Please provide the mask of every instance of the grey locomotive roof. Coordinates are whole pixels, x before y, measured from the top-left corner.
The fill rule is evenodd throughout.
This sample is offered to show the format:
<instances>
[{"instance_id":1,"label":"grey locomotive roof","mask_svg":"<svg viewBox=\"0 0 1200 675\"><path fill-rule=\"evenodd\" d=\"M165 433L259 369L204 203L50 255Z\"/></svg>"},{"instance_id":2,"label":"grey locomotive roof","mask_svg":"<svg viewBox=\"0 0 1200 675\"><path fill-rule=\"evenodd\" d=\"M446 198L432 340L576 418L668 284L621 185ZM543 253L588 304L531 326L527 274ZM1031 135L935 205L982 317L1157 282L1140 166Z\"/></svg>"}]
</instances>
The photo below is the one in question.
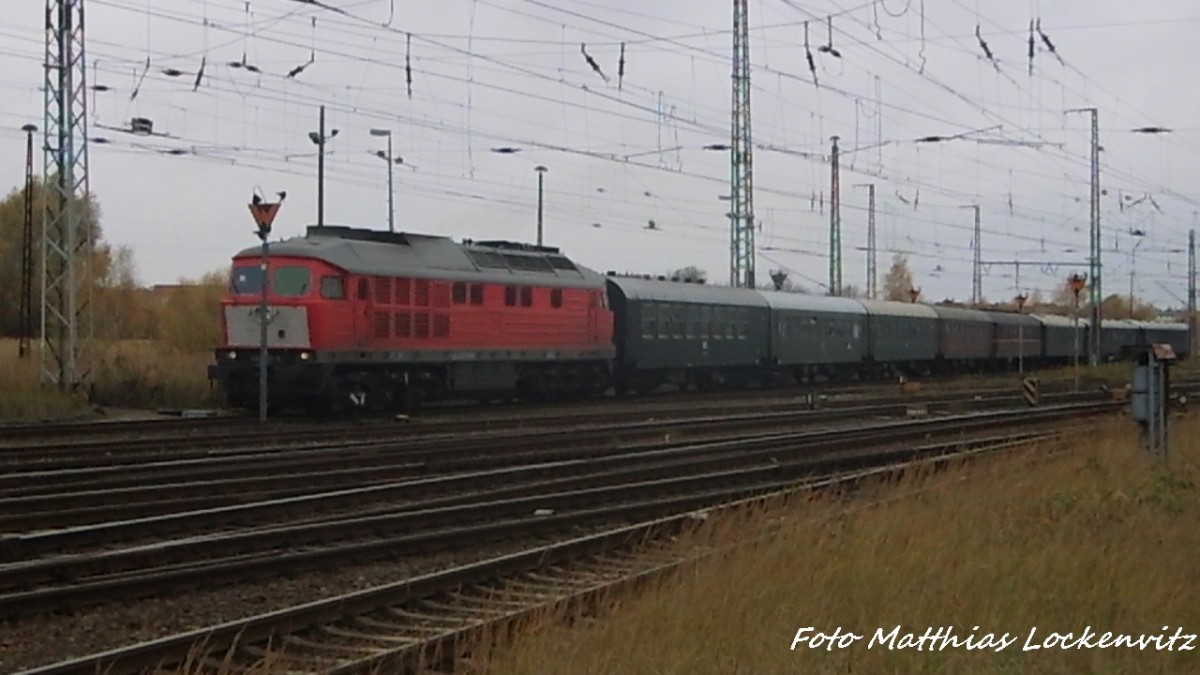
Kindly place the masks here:
<instances>
[{"instance_id":1,"label":"grey locomotive roof","mask_svg":"<svg viewBox=\"0 0 1200 675\"><path fill-rule=\"evenodd\" d=\"M979 310L947 306L936 305L932 307L939 317L944 319L976 321L990 323L991 319L987 313Z\"/></svg>"},{"instance_id":2,"label":"grey locomotive roof","mask_svg":"<svg viewBox=\"0 0 1200 675\"><path fill-rule=\"evenodd\" d=\"M985 311L994 322L1003 325L1031 325L1040 326L1041 322L1032 315L998 311Z\"/></svg>"},{"instance_id":3,"label":"grey locomotive roof","mask_svg":"<svg viewBox=\"0 0 1200 675\"><path fill-rule=\"evenodd\" d=\"M1070 317L1055 315L1030 315L1047 326L1064 327L1070 328L1074 327L1074 320ZM1080 329L1086 328L1090 325L1087 319L1080 317L1079 322Z\"/></svg>"},{"instance_id":4,"label":"grey locomotive roof","mask_svg":"<svg viewBox=\"0 0 1200 675\"><path fill-rule=\"evenodd\" d=\"M907 317L915 317L933 319L937 319L937 313L928 305L912 303L872 300L858 300L868 313L873 315Z\"/></svg>"},{"instance_id":5,"label":"grey locomotive roof","mask_svg":"<svg viewBox=\"0 0 1200 675\"><path fill-rule=\"evenodd\" d=\"M574 264L554 249L497 242L485 244L457 243L446 237L408 233L390 233L331 226L311 227L306 236L270 243L270 255L316 258L354 274L381 275L459 281L570 287L600 287L604 278L594 271ZM262 251L257 246L241 251L237 257L258 257Z\"/></svg>"},{"instance_id":6,"label":"grey locomotive roof","mask_svg":"<svg viewBox=\"0 0 1200 675\"><path fill-rule=\"evenodd\" d=\"M769 291L759 291L773 310L786 310L866 315L867 311L859 302L848 298Z\"/></svg>"},{"instance_id":7,"label":"grey locomotive roof","mask_svg":"<svg viewBox=\"0 0 1200 675\"><path fill-rule=\"evenodd\" d=\"M767 307L767 301L760 293L746 289L681 282L650 280L636 278L608 276L607 281L617 287L627 299L640 301L692 303L708 303L752 307Z\"/></svg>"}]
</instances>

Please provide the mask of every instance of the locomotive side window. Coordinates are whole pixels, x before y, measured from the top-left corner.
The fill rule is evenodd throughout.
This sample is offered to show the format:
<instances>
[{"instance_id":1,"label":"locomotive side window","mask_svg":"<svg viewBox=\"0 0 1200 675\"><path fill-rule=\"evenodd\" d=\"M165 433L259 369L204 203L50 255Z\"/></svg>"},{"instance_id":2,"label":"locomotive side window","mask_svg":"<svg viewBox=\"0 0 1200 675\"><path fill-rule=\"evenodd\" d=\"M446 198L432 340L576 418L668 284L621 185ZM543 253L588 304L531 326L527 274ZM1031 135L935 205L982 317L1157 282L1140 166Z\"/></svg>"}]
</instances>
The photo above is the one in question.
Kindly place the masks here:
<instances>
[{"instance_id":1,"label":"locomotive side window","mask_svg":"<svg viewBox=\"0 0 1200 675\"><path fill-rule=\"evenodd\" d=\"M320 286L321 297L325 299L334 299L338 300L345 299L345 291L343 278L339 276L322 276Z\"/></svg>"},{"instance_id":2,"label":"locomotive side window","mask_svg":"<svg viewBox=\"0 0 1200 675\"><path fill-rule=\"evenodd\" d=\"M455 304L466 304L467 300L467 288L465 283L461 282L454 282L451 289L452 302Z\"/></svg>"},{"instance_id":3,"label":"locomotive side window","mask_svg":"<svg viewBox=\"0 0 1200 675\"><path fill-rule=\"evenodd\" d=\"M365 301L369 296L369 284L367 278L359 278L357 285L357 299Z\"/></svg>"},{"instance_id":4,"label":"locomotive side window","mask_svg":"<svg viewBox=\"0 0 1200 675\"><path fill-rule=\"evenodd\" d=\"M556 288L551 290L550 295L550 303L553 308L561 308L563 304L563 290Z\"/></svg>"},{"instance_id":5,"label":"locomotive side window","mask_svg":"<svg viewBox=\"0 0 1200 675\"><path fill-rule=\"evenodd\" d=\"M484 289L482 284L472 284L470 288L470 303L473 305L482 305L484 300Z\"/></svg>"},{"instance_id":6,"label":"locomotive side window","mask_svg":"<svg viewBox=\"0 0 1200 675\"><path fill-rule=\"evenodd\" d=\"M505 286L505 306L516 306L517 302L517 291L516 287L510 286Z\"/></svg>"},{"instance_id":7,"label":"locomotive side window","mask_svg":"<svg viewBox=\"0 0 1200 675\"><path fill-rule=\"evenodd\" d=\"M276 295L284 297L301 297L307 295L309 291L311 275L309 268L298 266L282 266L274 270L273 286L272 290Z\"/></svg>"},{"instance_id":8,"label":"locomotive side window","mask_svg":"<svg viewBox=\"0 0 1200 675\"><path fill-rule=\"evenodd\" d=\"M521 287L520 294L521 306L526 307L532 307L532 287Z\"/></svg>"}]
</instances>

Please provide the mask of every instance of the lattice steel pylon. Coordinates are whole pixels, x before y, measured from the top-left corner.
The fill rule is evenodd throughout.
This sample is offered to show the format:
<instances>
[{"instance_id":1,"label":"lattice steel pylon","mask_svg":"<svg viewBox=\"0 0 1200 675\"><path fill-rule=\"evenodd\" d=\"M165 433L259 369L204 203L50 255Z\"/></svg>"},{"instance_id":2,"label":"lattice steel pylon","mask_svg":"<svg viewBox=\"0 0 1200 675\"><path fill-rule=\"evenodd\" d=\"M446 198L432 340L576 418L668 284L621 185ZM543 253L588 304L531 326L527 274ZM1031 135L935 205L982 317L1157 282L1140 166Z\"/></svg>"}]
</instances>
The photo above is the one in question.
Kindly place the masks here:
<instances>
[{"instance_id":1,"label":"lattice steel pylon","mask_svg":"<svg viewBox=\"0 0 1200 675\"><path fill-rule=\"evenodd\" d=\"M46 0L46 10L43 186L45 190L42 233L41 376L43 382L52 383L65 390L73 390L86 383L90 373L88 350L91 334L91 260L94 234L86 217L88 168L86 86L86 68L84 44L84 0Z\"/></svg>"},{"instance_id":2,"label":"lattice steel pylon","mask_svg":"<svg viewBox=\"0 0 1200 675\"><path fill-rule=\"evenodd\" d=\"M750 74L748 0L734 0L732 96L730 224L731 228L731 258L730 281L733 287L755 288L755 224L753 208L752 146L750 92Z\"/></svg>"}]
</instances>

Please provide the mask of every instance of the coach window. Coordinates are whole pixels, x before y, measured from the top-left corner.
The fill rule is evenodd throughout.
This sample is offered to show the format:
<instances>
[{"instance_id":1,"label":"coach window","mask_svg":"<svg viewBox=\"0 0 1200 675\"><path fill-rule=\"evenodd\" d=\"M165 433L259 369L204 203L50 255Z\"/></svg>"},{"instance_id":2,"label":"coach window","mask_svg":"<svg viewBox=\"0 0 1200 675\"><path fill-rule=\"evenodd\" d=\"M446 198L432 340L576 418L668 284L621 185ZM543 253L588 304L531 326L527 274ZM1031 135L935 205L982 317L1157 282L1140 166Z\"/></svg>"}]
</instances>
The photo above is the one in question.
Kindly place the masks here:
<instances>
[{"instance_id":1,"label":"coach window","mask_svg":"<svg viewBox=\"0 0 1200 675\"><path fill-rule=\"evenodd\" d=\"M482 305L484 300L484 290L482 284L472 284L470 287L470 304L475 305Z\"/></svg>"},{"instance_id":2,"label":"coach window","mask_svg":"<svg viewBox=\"0 0 1200 675\"><path fill-rule=\"evenodd\" d=\"M505 306L517 306L517 288L512 286L505 286Z\"/></svg>"},{"instance_id":3,"label":"coach window","mask_svg":"<svg viewBox=\"0 0 1200 675\"><path fill-rule=\"evenodd\" d=\"M455 304L466 304L467 300L467 293L466 284L462 282L455 282L452 286L452 302Z\"/></svg>"},{"instance_id":4,"label":"coach window","mask_svg":"<svg viewBox=\"0 0 1200 675\"><path fill-rule=\"evenodd\" d=\"M322 276L321 281L320 290L322 298L340 300L345 298L344 282L342 277L338 276Z\"/></svg>"},{"instance_id":5,"label":"coach window","mask_svg":"<svg viewBox=\"0 0 1200 675\"><path fill-rule=\"evenodd\" d=\"M520 294L521 306L526 307L532 307L532 287L520 287Z\"/></svg>"},{"instance_id":6,"label":"coach window","mask_svg":"<svg viewBox=\"0 0 1200 675\"><path fill-rule=\"evenodd\" d=\"M550 303L553 308L561 308L563 303L563 290L556 288L551 290L550 295Z\"/></svg>"}]
</instances>

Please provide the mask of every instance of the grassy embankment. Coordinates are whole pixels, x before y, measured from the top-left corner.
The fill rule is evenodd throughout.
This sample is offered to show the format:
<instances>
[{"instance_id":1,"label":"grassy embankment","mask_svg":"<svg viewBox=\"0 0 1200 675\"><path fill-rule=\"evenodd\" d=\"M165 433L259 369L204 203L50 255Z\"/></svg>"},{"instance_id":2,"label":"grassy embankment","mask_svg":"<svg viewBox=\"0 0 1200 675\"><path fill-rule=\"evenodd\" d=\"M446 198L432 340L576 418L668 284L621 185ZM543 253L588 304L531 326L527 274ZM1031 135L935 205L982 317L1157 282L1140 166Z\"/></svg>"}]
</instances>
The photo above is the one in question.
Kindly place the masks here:
<instances>
[{"instance_id":1,"label":"grassy embankment","mask_svg":"<svg viewBox=\"0 0 1200 675\"><path fill-rule=\"evenodd\" d=\"M141 408L210 406L216 403L210 390L206 369L212 358L209 352L188 352L170 348L156 340L128 340L116 342L93 342L93 362L94 404L101 406ZM0 340L0 421L56 419L93 416L97 411L82 394L70 395L40 384L38 379L39 357L34 344L34 353L24 360L18 358L17 340Z\"/></svg>"},{"instance_id":2,"label":"grassy embankment","mask_svg":"<svg viewBox=\"0 0 1200 675\"><path fill-rule=\"evenodd\" d=\"M1037 628L1036 644L1053 632L1081 634L1088 625L1097 633L1159 634L1200 633L1200 585L1196 578L1200 530L1200 419L1187 419L1176 428L1170 468L1159 467L1136 448L1132 422L1123 419L1099 425L1090 436L1071 440L1068 452L1046 458L1044 446L986 462L867 490L848 500L852 505L907 492L908 497L877 507L847 510L847 501L823 498L780 511L717 519L681 546L721 546L767 526L779 528L755 543L711 559L635 597L616 598L601 619L566 628L559 617L544 617L524 628L516 645L479 658L480 672L512 674L675 673L726 675L746 673L1200 673L1200 638L1189 651L1128 648L1022 651L1031 629ZM1007 633L1017 642L1001 651L887 649L868 645L878 627L887 632L900 625L900 634L951 625L959 638ZM865 637L844 649L790 649L797 629L810 626L827 633L839 627Z\"/></svg>"}]
</instances>

